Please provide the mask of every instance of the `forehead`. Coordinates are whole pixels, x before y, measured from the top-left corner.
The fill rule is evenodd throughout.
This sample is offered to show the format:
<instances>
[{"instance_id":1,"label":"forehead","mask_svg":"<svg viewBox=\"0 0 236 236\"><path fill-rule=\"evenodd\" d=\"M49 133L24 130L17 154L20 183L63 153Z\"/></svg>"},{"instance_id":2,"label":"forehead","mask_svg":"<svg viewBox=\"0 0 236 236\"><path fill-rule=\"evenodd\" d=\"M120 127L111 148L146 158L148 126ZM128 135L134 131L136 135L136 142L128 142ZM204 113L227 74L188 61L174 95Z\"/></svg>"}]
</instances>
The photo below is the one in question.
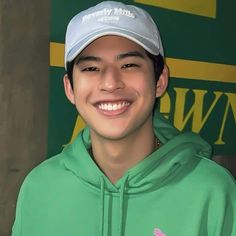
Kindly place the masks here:
<instances>
[{"instance_id":1,"label":"forehead","mask_svg":"<svg viewBox=\"0 0 236 236\"><path fill-rule=\"evenodd\" d=\"M113 54L111 53L117 54L132 51L137 51L141 53L145 53L145 50L139 45L133 41L130 40L124 37L112 35L107 35L109 36L104 36L99 38L95 40L84 49L80 54L81 55L85 55L90 54L92 55L97 54L105 56L108 54ZM106 51L106 54L104 52Z\"/></svg>"}]
</instances>

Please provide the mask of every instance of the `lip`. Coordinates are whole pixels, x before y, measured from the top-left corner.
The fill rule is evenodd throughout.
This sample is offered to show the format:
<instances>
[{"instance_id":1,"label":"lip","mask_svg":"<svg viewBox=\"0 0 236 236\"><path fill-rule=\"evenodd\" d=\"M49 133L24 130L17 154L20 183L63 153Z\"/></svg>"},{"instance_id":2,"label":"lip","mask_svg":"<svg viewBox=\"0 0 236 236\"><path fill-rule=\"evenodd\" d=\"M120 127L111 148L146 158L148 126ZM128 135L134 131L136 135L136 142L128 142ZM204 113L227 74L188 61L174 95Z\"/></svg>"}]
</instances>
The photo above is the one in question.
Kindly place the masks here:
<instances>
[{"instance_id":1,"label":"lip","mask_svg":"<svg viewBox=\"0 0 236 236\"><path fill-rule=\"evenodd\" d=\"M133 101L127 100L121 99L123 100L109 100L99 101L94 104L94 105L99 112L101 114L110 117L118 116L126 112L130 107Z\"/></svg>"}]
</instances>

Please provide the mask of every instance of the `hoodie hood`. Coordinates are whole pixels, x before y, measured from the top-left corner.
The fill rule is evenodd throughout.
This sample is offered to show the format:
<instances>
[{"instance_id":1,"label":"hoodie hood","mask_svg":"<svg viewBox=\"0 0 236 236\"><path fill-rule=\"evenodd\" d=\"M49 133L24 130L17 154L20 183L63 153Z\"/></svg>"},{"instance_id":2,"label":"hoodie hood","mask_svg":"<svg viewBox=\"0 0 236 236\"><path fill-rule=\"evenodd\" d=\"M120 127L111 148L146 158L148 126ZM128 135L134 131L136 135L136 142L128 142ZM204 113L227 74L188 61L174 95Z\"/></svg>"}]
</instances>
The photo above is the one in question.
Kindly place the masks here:
<instances>
[{"instance_id":1,"label":"hoodie hood","mask_svg":"<svg viewBox=\"0 0 236 236\"><path fill-rule=\"evenodd\" d=\"M210 145L198 135L190 132L188 133L181 133L175 128L157 111L155 111L153 122L155 135L160 140L163 145L157 150L133 167L127 171L124 175L116 184L112 184L95 163L89 154L88 150L91 145L89 128L85 128L78 136L73 144L67 146L64 150L65 157L63 161L67 169L71 171L87 185L88 185L92 188L99 190L101 189L101 179L102 179L107 190L115 194L118 192L122 185L126 184L125 192L129 194L136 194L152 190L153 187L157 188L165 182L170 179L173 174L175 175L191 161L197 156L201 156L205 158L209 158L212 151Z\"/></svg>"}]
</instances>

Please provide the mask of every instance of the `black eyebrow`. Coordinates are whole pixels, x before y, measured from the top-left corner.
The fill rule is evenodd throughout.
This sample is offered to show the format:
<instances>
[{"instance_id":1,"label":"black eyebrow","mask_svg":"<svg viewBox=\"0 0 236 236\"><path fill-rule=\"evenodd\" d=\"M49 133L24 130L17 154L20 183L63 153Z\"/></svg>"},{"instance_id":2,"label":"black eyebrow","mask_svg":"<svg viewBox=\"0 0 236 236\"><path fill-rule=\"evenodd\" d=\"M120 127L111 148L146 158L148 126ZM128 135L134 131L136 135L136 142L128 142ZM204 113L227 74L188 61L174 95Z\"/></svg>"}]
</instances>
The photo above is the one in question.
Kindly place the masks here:
<instances>
[{"instance_id":1,"label":"black eyebrow","mask_svg":"<svg viewBox=\"0 0 236 236\"><path fill-rule=\"evenodd\" d=\"M134 57L145 58L145 57L141 52L135 51L132 51L128 52L122 53L116 56L116 60L120 60L124 59L128 57ZM87 61L91 61L98 62L102 61L102 58L95 56L89 56L91 55L85 56L87 55L83 56L83 55L75 59L75 64L77 65L82 62Z\"/></svg>"},{"instance_id":2,"label":"black eyebrow","mask_svg":"<svg viewBox=\"0 0 236 236\"><path fill-rule=\"evenodd\" d=\"M101 58L94 56L79 56L79 57L75 59L75 63L76 65L82 62L87 61L94 61L98 62L102 60Z\"/></svg>"},{"instance_id":3,"label":"black eyebrow","mask_svg":"<svg viewBox=\"0 0 236 236\"><path fill-rule=\"evenodd\" d=\"M122 53L117 56L117 60L121 60L126 58L129 57L138 57L144 59L145 57L141 52L135 51L132 51L128 52Z\"/></svg>"}]
</instances>

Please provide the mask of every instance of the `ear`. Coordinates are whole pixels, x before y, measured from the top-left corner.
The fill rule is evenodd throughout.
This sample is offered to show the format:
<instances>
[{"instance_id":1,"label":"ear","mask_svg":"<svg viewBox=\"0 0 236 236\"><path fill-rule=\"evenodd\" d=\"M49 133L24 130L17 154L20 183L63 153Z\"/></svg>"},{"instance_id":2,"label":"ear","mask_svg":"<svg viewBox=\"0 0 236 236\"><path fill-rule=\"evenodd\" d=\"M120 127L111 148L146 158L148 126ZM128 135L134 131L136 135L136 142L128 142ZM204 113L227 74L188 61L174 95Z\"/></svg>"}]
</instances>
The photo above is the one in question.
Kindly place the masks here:
<instances>
[{"instance_id":1,"label":"ear","mask_svg":"<svg viewBox=\"0 0 236 236\"><path fill-rule=\"evenodd\" d=\"M162 74L160 76L158 82L157 80L156 91L156 97L159 97L163 95L167 88L168 84L169 71L167 65L165 65L163 69Z\"/></svg>"},{"instance_id":2,"label":"ear","mask_svg":"<svg viewBox=\"0 0 236 236\"><path fill-rule=\"evenodd\" d=\"M70 81L67 74L65 74L63 79L64 87L65 92L66 96L71 103L74 104L75 104L74 92Z\"/></svg>"}]
</instances>

